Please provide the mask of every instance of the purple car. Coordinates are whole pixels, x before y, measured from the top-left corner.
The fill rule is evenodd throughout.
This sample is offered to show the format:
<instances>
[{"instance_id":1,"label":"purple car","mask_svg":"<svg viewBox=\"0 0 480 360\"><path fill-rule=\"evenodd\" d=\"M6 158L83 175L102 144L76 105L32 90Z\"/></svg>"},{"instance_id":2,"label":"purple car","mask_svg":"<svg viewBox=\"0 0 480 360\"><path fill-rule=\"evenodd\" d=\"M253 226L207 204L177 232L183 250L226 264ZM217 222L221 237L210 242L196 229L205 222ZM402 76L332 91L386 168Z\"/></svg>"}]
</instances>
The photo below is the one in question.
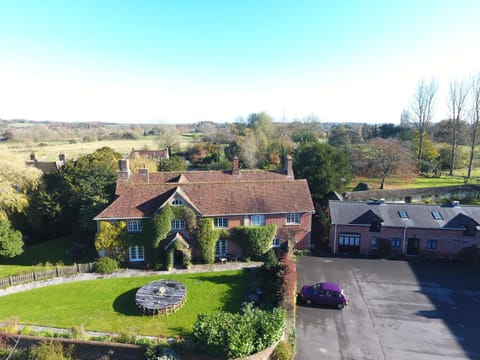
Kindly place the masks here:
<instances>
[{"instance_id":1,"label":"purple car","mask_svg":"<svg viewBox=\"0 0 480 360\"><path fill-rule=\"evenodd\" d=\"M300 292L299 296L302 301L309 305L315 304L316 305L323 305L334 306L339 309L343 308L348 304L348 300L339 284L325 282L321 282L314 285L307 285L303 286Z\"/></svg>"}]
</instances>

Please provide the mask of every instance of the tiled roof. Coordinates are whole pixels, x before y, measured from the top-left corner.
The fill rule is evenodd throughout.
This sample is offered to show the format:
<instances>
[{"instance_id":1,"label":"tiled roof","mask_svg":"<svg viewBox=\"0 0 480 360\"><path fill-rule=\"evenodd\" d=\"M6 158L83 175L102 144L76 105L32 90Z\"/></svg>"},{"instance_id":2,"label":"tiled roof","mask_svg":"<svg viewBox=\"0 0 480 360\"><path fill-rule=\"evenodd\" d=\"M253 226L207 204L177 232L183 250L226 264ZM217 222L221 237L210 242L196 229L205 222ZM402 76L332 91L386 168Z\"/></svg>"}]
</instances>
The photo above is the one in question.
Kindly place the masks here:
<instances>
[{"instance_id":1,"label":"tiled roof","mask_svg":"<svg viewBox=\"0 0 480 360\"><path fill-rule=\"evenodd\" d=\"M253 170L240 170L239 175L235 175L230 171L212 171L162 172L149 172L149 184L177 183L218 182L260 181L273 180L285 180L292 181L293 178L286 176L285 170L275 171ZM116 195L120 195L131 185L145 183L145 177L142 177L139 173L129 175L129 179L121 179L117 182Z\"/></svg>"},{"instance_id":2,"label":"tiled roof","mask_svg":"<svg viewBox=\"0 0 480 360\"><path fill-rule=\"evenodd\" d=\"M306 180L293 180L281 175L281 180L266 180L244 181L242 171L242 181L213 181L177 183L163 183L133 184L125 185L121 194L113 203L98 215L95 219L141 218L150 216L177 192L187 197L192 206L198 210L202 216L215 216L239 214L262 214L304 212L313 212L314 208ZM187 177L194 173L182 174ZM228 175L220 173L220 178ZM152 179L153 172L149 178ZM195 175L189 178L194 179ZM204 179L209 177L204 175Z\"/></svg>"},{"instance_id":3,"label":"tiled roof","mask_svg":"<svg viewBox=\"0 0 480 360\"><path fill-rule=\"evenodd\" d=\"M458 206L446 205L382 203L355 201L329 201L329 208L332 224L368 225L372 218L377 217L382 222L382 226L399 227L436 229L443 228L462 229L466 223L473 221L475 226L480 224L480 207L460 205ZM438 213L441 219L435 219L434 213Z\"/></svg>"}]
</instances>

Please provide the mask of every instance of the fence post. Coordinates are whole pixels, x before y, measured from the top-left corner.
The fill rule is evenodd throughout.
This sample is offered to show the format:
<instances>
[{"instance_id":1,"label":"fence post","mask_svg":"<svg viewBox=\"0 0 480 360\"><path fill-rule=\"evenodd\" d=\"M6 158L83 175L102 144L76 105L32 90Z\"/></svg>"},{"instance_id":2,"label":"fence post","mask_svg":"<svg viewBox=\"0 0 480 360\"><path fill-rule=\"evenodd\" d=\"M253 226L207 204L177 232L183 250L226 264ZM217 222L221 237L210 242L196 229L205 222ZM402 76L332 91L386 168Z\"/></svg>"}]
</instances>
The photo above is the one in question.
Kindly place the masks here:
<instances>
[{"instance_id":1,"label":"fence post","mask_svg":"<svg viewBox=\"0 0 480 360\"><path fill-rule=\"evenodd\" d=\"M9 276L9 285L12 286L13 285L12 276Z\"/></svg>"},{"instance_id":2,"label":"fence post","mask_svg":"<svg viewBox=\"0 0 480 360\"><path fill-rule=\"evenodd\" d=\"M59 268L58 267L54 268L56 269L56 277L60 277L59 272Z\"/></svg>"},{"instance_id":3,"label":"fence post","mask_svg":"<svg viewBox=\"0 0 480 360\"><path fill-rule=\"evenodd\" d=\"M37 275L35 271L34 270L33 275L34 281L37 281Z\"/></svg>"}]
</instances>

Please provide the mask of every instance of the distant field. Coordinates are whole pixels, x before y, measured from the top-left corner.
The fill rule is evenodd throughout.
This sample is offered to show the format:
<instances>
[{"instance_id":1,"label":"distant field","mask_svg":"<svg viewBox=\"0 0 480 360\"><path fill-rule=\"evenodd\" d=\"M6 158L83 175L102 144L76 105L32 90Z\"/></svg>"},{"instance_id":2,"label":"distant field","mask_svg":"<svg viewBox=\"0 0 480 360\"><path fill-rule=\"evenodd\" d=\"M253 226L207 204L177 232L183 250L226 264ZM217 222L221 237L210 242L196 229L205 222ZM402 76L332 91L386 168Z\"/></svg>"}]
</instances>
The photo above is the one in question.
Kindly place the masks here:
<instances>
[{"instance_id":1,"label":"distant field","mask_svg":"<svg viewBox=\"0 0 480 360\"><path fill-rule=\"evenodd\" d=\"M127 154L131 152L132 148L139 149L146 149L155 150L159 148L158 141L158 137L154 136L146 136L136 140L112 140L85 142L70 143L67 141L62 141L46 142L41 145L37 144L29 144L13 142L0 142L0 151L11 151L22 155L27 161L33 151L36 155L37 159L52 161L58 159L59 153L64 153L67 159L74 159L85 154L91 153L100 148L107 146L122 154ZM193 140L187 137L183 137L181 147L185 146Z\"/></svg>"}]
</instances>

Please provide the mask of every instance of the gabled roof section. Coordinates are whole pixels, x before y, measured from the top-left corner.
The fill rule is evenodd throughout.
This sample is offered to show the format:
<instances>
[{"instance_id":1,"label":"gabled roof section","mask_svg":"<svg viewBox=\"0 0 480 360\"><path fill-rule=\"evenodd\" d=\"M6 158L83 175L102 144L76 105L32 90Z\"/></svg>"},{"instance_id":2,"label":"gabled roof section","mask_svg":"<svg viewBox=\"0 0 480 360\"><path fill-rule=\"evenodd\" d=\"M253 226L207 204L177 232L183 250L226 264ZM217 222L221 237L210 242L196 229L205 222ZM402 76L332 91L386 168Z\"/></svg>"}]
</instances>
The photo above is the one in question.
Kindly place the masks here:
<instances>
[{"instance_id":1,"label":"gabled roof section","mask_svg":"<svg viewBox=\"0 0 480 360\"><path fill-rule=\"evenodd\" d=\"M164 245L164 250L166 250L172 246L176 241L178 241L184 245L187 249L190 248L190 244L186 241L185 237L179 232L175 232L168 235L164 241L165 247Z\"/></svg>"},{"instance_id":2,"label":"gabled roof section","mask_svg":"<svg viewBox=\"0 0 480 360\"><path fill-rule=\"evenodd\" d=\"M436 229L462 229L467 225L479 226L480 222L480 206L467 206L463 205L459 206L420 204L393 204L385 203L381 205L374 203L368 203L361 201L329 201L329 207L332 224L366 224L372 213L378 216L382 220L382 226ZM408 214L408 218L403 218L399 216L399 211L406 211ZM436 218L431 214L438 211L441 215L441 219Z\"/></svg>"},{"instance_id":3,"label":"gabled roof section","mask_svg":"<svg viewBox=\"0 0 480 360\"><path fill-rule=\"evenodd\" d=\"M355 224L370 224L373 222L383 222L383 219L378 216L375 212L370 209L355 219L350 223Z\"/></svg>"}]
</instances>

